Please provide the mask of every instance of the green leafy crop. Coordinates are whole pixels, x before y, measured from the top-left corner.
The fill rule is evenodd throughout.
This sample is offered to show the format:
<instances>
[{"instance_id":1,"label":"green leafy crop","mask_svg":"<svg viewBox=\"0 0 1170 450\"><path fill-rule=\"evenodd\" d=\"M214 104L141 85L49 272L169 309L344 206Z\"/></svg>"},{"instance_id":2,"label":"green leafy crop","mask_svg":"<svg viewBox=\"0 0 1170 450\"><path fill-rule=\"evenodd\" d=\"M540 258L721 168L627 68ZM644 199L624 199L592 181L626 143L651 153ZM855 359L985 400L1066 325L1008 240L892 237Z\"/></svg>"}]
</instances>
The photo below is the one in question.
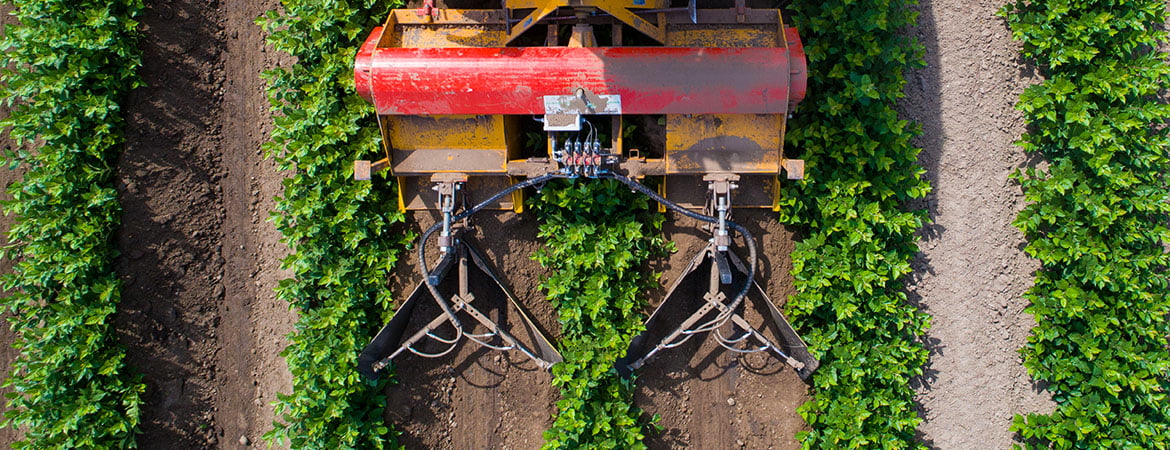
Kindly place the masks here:
<instances>
[{"instance_id":1,"label":"green leafy crop","mask_svg":"<svg viewBox=\"0 0 1170 450\"><path fill-rule=\"evenodd\" d=\"M1166 271L1170 258L1164 246L1170 239L1170 193L1166 177L1170 164L1170 139L1167 134L1170 106L1158 100L1170 87L1170 69L1165 54L1153 50L1168 37L1159 27L1167 20L1164 0L1110 1L1037 1L1009 4L1002 11L1016 38L1024 43L1023 54L1037 62L1047 81L1026 89L1017 106L1024 114L1030 129L1017 144L1048 159L1048 169L1029 169L1016 174L1030 203L1014 221L1030 241L1025 251L1043 263L1034 285L1025 296L1038 323L1022 352L1029 374L1047 384L1058 406L1054 413L1017 416L1011 428L1024 438L1026 448L1125 448L1170 449L1170 351L1166 348L1170 329L1170 288Z\"/></svg>"},{"instance_id":2,"label":"green leafy crop","mask_svg":"<svg viewBox=\"0 0 1170 450\"><path fill-rule=\"evenodd\" d=\"M356 369L358 354L384 321L383 313L392 310L393 300L384 282L408 237L392 228L404 218L395 208L394 186L386 178L369 183L353 181L351 167L354 159L363 159L380 148L380 136L371 107L354 92L352 67L356 51L366 36L385 16L391 1L284 0L284 14L272 11L258 21L270 33L269 44L298 58L294 66L267 71L270 101L277 116L271 140L264 148L291 175L271 217L293 252L283 263L295 276L280 283L276 293L301 313L289 347L283 352L293 376L293 393L279 396L275 412L285 421L264 436L271 441L284 442L298 449L379 448L396 447L395 434L383 421L385 384L363 381Z\"/></svg>"},{"instance_id":3,"label":"green leafy crop","mask_svg":"<svg viewBox=\"0 0 1170 450\"><path fill-rule=\"evenodd\" d=\"M902 202L923 197L930 190L916 161L919 150L910 144L920 127L898 118L894 103L902 96L905 69L922 66L922 46L901 31L915 22L914 2L905 0L816 1L796 0L792 17L801 31L809 60L809 94L789 124L788 144L806 160L808 181L784 187L784 221L804 228L805 235L792 254L796 293L788 302L789 314L822 364L813 377L814 399L798 409L812 429L797 436L805 449L842 448L923 448L914 438L919 419L909 381L920 374L929 354L916 340L928 328L928 318L907 301L901 279L912 271L909 262L917 250L914 233L926 219L924 211L904 211Z\"/></svg>"},{"instance_id":4,"label":"green leafy crop","mask_svg":"<svg viewBox=\"0 0 1170 450\"><path fill-rule=\"evenodd\" d=\"M19 353L6 386L11 387L4 425L23 431L24 441L13 444L16 449L133 448L139 424L142 384L124 362L125 350L119 346L112 322L122 287L112 265L116 252L111 239L120 222L121 211L114 186L115 165L123 143L121 132L124 122L120 106L125 94L139 84L138 16L144 7L139 0L70 1L54 0L14 0L19 24L8 26L1 42L0 67L8 67L0 78L0 100L13 107L10 116L0 122L19 146L31 145L35 152L13 151L5 156L11 168L22 164L28 170L23 180L7 187L13 199L3 204L6 212L17 216L1 256L18 261L11 274L3 276L3 288L12 293L0 302L0 310L10 314Z\"/></svg>"},{"instance_id":5,"label":"green leafy crop","mask_svg":"<svg viewBox=\"0 0 1170 450\"><path fill-rule=\"evenodd\" d=\"M545 449L579 448L622 449L646 448L643 442L645 422L639 409L633 406L633 378L620 378L613 367L617 359L624 356L632 338L644 329L642 312L646 304L644 293L653 287L657 277L647 277L640 269L649 258L662 254L669 247L659 234L664 216L651 212L646 198L635 194L612 180L559 183L545 188L530 204L541 221L539 236L546 239L546 246L533 257L552 273L541 285L559 314L562 331L561 351L566 361L553 366L553 383L561 389L562 399L557 403L558 413L551 429L545 432Z\"/></svg>"}]
</instances>

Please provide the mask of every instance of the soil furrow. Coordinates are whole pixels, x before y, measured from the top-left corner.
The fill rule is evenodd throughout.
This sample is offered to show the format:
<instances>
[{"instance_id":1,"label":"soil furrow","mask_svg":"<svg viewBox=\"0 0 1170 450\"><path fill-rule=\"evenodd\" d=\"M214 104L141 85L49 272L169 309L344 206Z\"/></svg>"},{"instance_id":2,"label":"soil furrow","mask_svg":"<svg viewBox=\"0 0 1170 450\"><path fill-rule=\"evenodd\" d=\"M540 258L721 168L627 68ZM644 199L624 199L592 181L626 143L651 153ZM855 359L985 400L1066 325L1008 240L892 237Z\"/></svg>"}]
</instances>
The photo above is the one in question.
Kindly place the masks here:
<instances>
[{"instance_id":1,"label":"soil furrow","mask_svg":"<svg viewBox=\"0 0 1170 450\"><path fill-rule=\"evenodd\" d=\"M140 71L147 85L131 93L124 108L127 119L126 148L119 165L123 224L117 238L120 254L116 266L124 281L123 298L116 322L131 365L143 373L147 385L139 445L143 448L192 449L213 447L218 439L214 408L216 395L221 395L224 380L217 379L216 366L221 332L219 310L224 298L223 278L225 262L221 246L224 225L223 158L221 154L224 41L219 1L173 1L148 1L142 20L144 65Z\"/></svg>"},{"instance_id":2,"label":"soil furrow","mask_svg":"<svg viewBox=\"0 0 1170 450\"><path fill-rule=\"evenodd\" d=\"M217 364L217 377L220 381L220 395L214 400L216 423L227 442L221 446L232 448L243 442L255 442L270 429L274 418L271 404L277 392L291 391L291 377L285 360L278 355L287 345L286 335L292 331L296 315L273 293L278 281L291 275L279 270L279 261L289 251L280 241L280 234L266 219L273 206L273 197L280 194L282 177L272 161L264 159L260 146L269 136L271 120L261 72L275 66L282 59L265 45L263 32L253 21L264 12L278 6L278 1L224 0L224 49L225 47L221 146L224 176L221 182L225 216L222 245L224 298L219 310L221 321L220 351Z\"/></svg>"},{"instance_id":3,"label":"soil furrow","mask_svg":"<svg viewBox=\"0 0 1170 450\"><path fill-rule=\"evenodd\" d=\"M287 250L266 218L283 177L258 149L272 126L259 72L289 59L267 49L253 18L279 3L275 0L148 0L143 22L146 86L132 93L127 102L126 151L118 167L124 211L117 268L126 284L117 324L131 364L143 373L147 384L140 446L149 449L240 448L241 436L254 445L273 420L270 402L292 384L281 352L296 316L271 291L286 274L276 267ZM993 16L1003 1L923 0L916 36L927 46L927 68L909 73L902 115L924 125L922 162L935 191L923 203L936 222L924 230L910 297L935 318L926 339L933 355L920 389L923 440L938 448L1006 448L1014 439L1008 428L1012 414L1046 410L1051 405L1023 370L1017 352L1034 324L1020 295L1029 285L1037 265L1020 250L1024 240L1010 223L1024 203L1019 188L1006 177L1016 168L1033 162L1011 143L1024 129L1020 116L1012 107L1025 86L1037 80L1033 69L1022 62L1002 20ZM411 448L539 447L558 398L546 372L528 370L530 364L467 346L446 359L404 362L388 392L387 418L405 432L403 440ZM650 363L640 378L637 401L650 414L661 413L664 433L649 437L653 446L731 447L796 447L793 433L805 426L793 409L807 398L806 387L789 370L721 354L708 343L665 353ZM474 239L536 319L556 337L555 313L537 287L543 271L529 256L540 246L532 214L490 213L477 218L480 228ZM738 213L764 243L768 293L780 304L791 291L789 253L793 239L768 213ZM691 223L669 222L666 235L678 243L679 253L655 266L668 285L706 239ZM420 279L407 251L389 285L402 300ZM15 356L8 330L0 330L0 369L5 369ZM412 214L410 229L433 224L434 214ZM17 180L21 173L0 169L0 184ZM10 5L0 2L0 21L10 24ZM2 428L0 443L14 442L18 433ZM0 261L0 271L10 270L11 261ZM0 135L0 148L12 145ZM662 291L646 294L660 300ZM0 230L12 222L4 216Z\"/></svg>"},{"instance_id":4,"label":"soil furrow","mask_svg":"<svg viewBox=\"0 0 1170 450\"><path fill-rule=\"evenodd\" d=\"M1028 304L1020 295L1032 284L1032 274L1039 266L1022 251L1023 235L1010 224L1024 203L1021 188L1007 177L1017 168L1034 163L1013 142L1025 130L1021 115L1013 107L1026 85L1037 81L1033 69L1019 61L1018 49L1002 19L994 15L1004 2L986 0L978 2L924 1L920 6L919 28L913 31L926 46L927 67L908 74L907 97L901 108L903 115L922 124L925 132L917 141L925 149L919 158L935 191L924 201L935 223L924 228L920 256L914 263L915 277L909 288L912 297L934 318L926 339L932 355L918 391L925 423L919 428L925 442L937 448L1008 448L1014 437L1009 430L1012 414L1046 410L1046 395L1040 394L1027 374L1017 351L1024 343L1035 321L1022 311Z\"/></svg>"}]
</instances>

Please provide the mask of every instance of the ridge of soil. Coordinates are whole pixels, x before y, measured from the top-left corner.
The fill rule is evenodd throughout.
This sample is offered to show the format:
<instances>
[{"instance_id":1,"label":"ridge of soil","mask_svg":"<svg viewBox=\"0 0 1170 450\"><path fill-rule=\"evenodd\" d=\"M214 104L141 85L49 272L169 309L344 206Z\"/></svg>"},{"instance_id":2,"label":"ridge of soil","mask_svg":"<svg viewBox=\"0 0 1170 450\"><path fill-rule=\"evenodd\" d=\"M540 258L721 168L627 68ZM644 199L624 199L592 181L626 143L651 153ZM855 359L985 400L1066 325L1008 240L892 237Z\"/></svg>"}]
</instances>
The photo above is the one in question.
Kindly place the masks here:
<instances>
[{"instance_id":1,"label":"ridge of soil","mask_svg":"<svg viewBox=\"0 0 1170 450\"><path fill-rule=\"evenodd\" d=\"M1035 164L1014 142L1025 130L1022 114L1013 108L1025 87L1039 80L1033 68L1023 63L1004 21L994 15L1003 3L998 0L971 2L925 0L919 6L919 26L912 31L926 47L927 68L910 72L901 114L923 125L923 133L916 143L924 148L919 158L934 189L920 207L927 207L934 222L922 229L921 248L908 289L911 299L934 318L925 339L931 355L925 374L917 383L918 399L925 422L919 428L923 441L935 448L1008 448L1015 437L1009 428L1013 414L1052 410L1049 398L1028 376L1018 353L1036 322L1022 310L1029 304L1021 295L1030 287L1039 264L1023 253L1024 236L1011 223L1025 204L1020 187L1008 178L1015 169Z\"/></svg>"},{"instance_id":2,"label":"ridge of soil","mask_svg":"<svg viewBox=\"0 0 1170 450\"><path fill-rule=\"evenodd\" d=\"M272 422L271 402L277 392L290 390L291 379L280 353L295 316L274 295L272 289L283 275L276 267L285 250L275 229L261 220L272 207L271 198L279 193L281 176L258 148L266 138L270 120L259 72L277 63L267 52L260 31L252 20L277 2L148 0L142 21L144 64L141 72L148 86L132 92L125 108L128 120L126 149L119 166L123 224L118 236L118 269L125 283L117 322L130 364L143 372L147 386L140 447L174 449L240 446L237 442L256 441Z\"/></svg>"}]
</instances>

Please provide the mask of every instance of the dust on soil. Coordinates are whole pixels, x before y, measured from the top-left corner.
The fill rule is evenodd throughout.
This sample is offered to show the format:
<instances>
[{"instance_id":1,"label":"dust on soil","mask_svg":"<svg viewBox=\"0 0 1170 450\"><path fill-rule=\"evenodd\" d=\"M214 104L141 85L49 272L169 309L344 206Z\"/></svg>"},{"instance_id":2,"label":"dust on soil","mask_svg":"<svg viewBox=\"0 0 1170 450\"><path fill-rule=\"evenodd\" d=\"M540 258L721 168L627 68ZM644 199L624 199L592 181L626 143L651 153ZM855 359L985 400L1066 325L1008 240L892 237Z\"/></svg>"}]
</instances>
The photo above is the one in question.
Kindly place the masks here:
<instances>
[{"instance_id":1,"label":"dust on soil","mask_svg":"<svg viewBox=\"0 0 1170 450\"><path fill-rule=\"evenodd\" d=\"M294 317L274 296L272 289L284 275L277 270L278 260L286 251L273 227L263 220L272 206L271 198L280 192L280 175L258 150L271 124L258 72L275 65L253 20L276 1L148 1L142 21L144 62L141 74L148 85L132 93L127 102L126 150L119 164L123 225L117 238L120 253L116 266L125 283L117 324L132 367L143 372L147 387L140 447L176 449L239 446L243 436L254 442L273 422L269 403L278 391L288 392L291 379L280 353Z\"/></svg>"},{"instance_id":2,"label":"dust on soil","mask_svg":"<svg viewBox=\"0 0 1170 450\"><path fill-rule=\"evenodd\" d=\"M908 289L913 300L934 318L926 339L932 357L916 390L925 421L919 430L925 443L941 449L1009 448L1015 436L1009 429L1013 414L1049 411L1052 407L1046 393L1040 392L1024 369L1018 352L1035 323L1031 315L1022 312L1028 303L1020 296L1032 285L1033 271L1040 267L1021 250L1025 239L1011 223L1024 204L1021 188L1007 177L1017 168L1035 163L1014 142L1024 130L1022 115L1013 108L1025 86L1039 81L1031 68L1023 63L1004 21L994 15L1002 1L922 1L918 28L911 31L926 45L927 68L908 73L907 97L901 106L902 114L922 124L924 131L917 143L925 149L919 158L935 191L924 201L934 222L922 231L921 253L914 263L914 279Z\"/></svg>"}]
</instances>

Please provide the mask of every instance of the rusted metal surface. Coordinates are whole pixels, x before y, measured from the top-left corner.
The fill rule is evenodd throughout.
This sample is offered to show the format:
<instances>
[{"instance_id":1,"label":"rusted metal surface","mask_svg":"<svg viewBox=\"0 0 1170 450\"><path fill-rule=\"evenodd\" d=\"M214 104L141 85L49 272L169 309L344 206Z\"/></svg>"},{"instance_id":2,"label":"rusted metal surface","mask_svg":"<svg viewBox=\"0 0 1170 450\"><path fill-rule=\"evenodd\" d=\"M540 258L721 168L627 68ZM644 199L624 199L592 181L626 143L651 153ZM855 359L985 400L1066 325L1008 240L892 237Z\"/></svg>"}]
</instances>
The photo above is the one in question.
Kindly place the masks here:
<instances>
[{"instance_id":1,"label":"rusted metal surface","mask_svg":"<svg viewBox=\"0 0 1170 450\"><path fill-rule=\"evenodd\" d=\"M410 176L425 175L433 173L469 173L479 175L495 174L502 175L507 173L506 152L501 149L437 149L415 150L400 150L394 149L392 153L393 165L393 174L401 176Z\"/></svg>"},{"instance_id":2,"label":"rusted metal surface","mask_svg":"<svg viewBox=\"0 0 1170 450\"><path fill-rule=\"evenodd\" d=\"M417 176L402 176L398 177L401 200L399 206L401 210L434 210L439 208L438 193L433 189L434 185L429 177ZM469 176L462 190L470 202L481 201L502 190L511 184L507 176ZM497 210L513 210L515 206L513 202L513 197L506 196L498 202L487 209Z\"/></svg>"},{"instance_id":3,"label":"rusted metal surface","mask_svg":"<svg viewBox=\"0 0 1170 450\"><path fill-rule=\"evenodd\" d=\"M752 25L738 24L688 24L673 24L668 27L667 39L667 45L693 47L778 47L777 42L775 23L756 24Z\"/></svg>"},{"instance_id":4,"label":"rusted metal surface","mask_svg":"<svg viewBox=\"0 0 1170 450\"><path fill-rule=\"evenodd\" d=\"M504 117L496 115L453 115L451 116L390 116L388 122L389 127L388 134L393 148L404 150L427 149L497 149L502 150L506 148L506 139L504 135Z\"/></svg>"},{"instance_id":5,"label":"rusted metal surface","mask_svg":"<svg viewBox=\"0 0 1170 450\"><path fill-rule=\"evenodd\" d=\"M689 115L669 114L667 118L666 148L667 174L697 174L721 172L776 174L779 169L781 143L779 130L783 125L783 115Z\"/></svg>"},{"instance_id":6,"label":"rusted metal surface","mask_svg":"<svg viewBox=\"0 0 1170 450\"><path fill-rule=\"evenodd\" d=\"M509 31L507 41L510 42L562 7L572 7L583 18L597 10L604 13L660 42L665 42L665 13L657 13L653 23L645 18L635 14L636 8L650 8L659 9L669 7L669 1L665 0L522 0L508 3L504 7L509 10L534 9L522 18L519 18Z\"/></svg>"},{"instance_id":7,"label":"rusted metal surface","mask_svg":"<svg viewBox=\"0 0 1170 450\"><path fill-rule=\"evenodd\" d=\"M384 133L392 162L391 171L396 175L422 175L441 172L460 172L482 174L505 174L509 153L504 116L386 116Z\"/></svg>"},{"instance_id":8,"label":"rusted metal surface","mask_svg":"<svg viewBox=\"0 0 1170 450\"><path fill-rule=\"evenodd\" d=\"M496 9L486 10L434 9L430 19L419 15L413 10L400 10L391 11L395 24L408 25L417 25L421 24L438 25L444 24L457 25L507 25L507 16L505 11Z\"/></svg>"},{"instance_id":9,"label":"rusted metal surface","mask_svg":"<svg viewBox=\"0 0 1170 450\"><path fill-rule=\"evenodd\" d=\"M703 175L668 175L664 181L664 193L667 198L689 209L701 211L710 197L707 187L707 183L703 181ZM773 208L777 200L775 195L776 175L742 175L734 199L734 208Z\"/></svg>"},{"instance_id":10,"label":"rusted metal surface","mask_svg":"<svg viewBox=\"0 0 1170 450\"><path fill-rule=\"evenodd\" d=\"M664 8L668 7L670 2L666 0L607 0L603 2L594 2L590 4L596 5L602 4L610 8L620 8L635 9L639 8L656 9ZM515 10L536 8L545 2L541 0L505 0L504 4L505 8ZM572 1L567 1L561 0L561 3L566 6L586 5L591 3L582 2L578 0Z\"/></svg>"}]
</instances>

